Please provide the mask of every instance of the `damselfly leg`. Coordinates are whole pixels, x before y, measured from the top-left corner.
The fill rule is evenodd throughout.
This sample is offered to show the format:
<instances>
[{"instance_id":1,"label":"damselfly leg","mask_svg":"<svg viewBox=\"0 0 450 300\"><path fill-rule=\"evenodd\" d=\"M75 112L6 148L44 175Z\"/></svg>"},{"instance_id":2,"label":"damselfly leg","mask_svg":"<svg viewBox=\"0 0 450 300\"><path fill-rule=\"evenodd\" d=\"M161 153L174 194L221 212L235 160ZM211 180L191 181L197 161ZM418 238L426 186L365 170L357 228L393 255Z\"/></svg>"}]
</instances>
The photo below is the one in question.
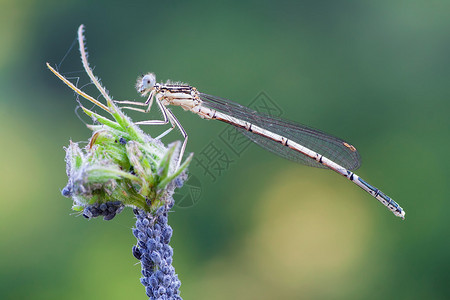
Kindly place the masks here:
<instances>
[{"instance_id":1,"label":"damselfly leg","mask_svg":"<svg viewBox=\"0 0 450 300\"><path fill-rule=\"evenodd\" d=\"M132 110L140 112L148 113L151 109L153 101L155 100L163 116L163 120L148 120L136 122L135 124L140 125L165 125L169 123L171 124L171 127L155 138L157 139L161 139L170 132L177 126L180 131L184 140L182 146L180 150L178 163L177 168L178 168L180 164L184 154L188 139L187 133L173 113L172 111L161 103L161 94L155 94L153 89L145 102L123 101L114 101L115 103L142 106L147 106L147 109L140 109L135 107L125 106L120 108L125 109Z\"/></svg>"}]
</instances>

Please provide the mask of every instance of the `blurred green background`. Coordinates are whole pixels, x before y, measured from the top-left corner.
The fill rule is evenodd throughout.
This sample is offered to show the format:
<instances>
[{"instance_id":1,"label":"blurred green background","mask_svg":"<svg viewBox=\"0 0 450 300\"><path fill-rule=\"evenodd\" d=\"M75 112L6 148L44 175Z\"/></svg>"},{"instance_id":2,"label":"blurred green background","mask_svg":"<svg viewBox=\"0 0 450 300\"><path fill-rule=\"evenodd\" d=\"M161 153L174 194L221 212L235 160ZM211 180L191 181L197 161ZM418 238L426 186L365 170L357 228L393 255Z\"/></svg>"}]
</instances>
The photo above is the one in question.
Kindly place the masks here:
<instances>
[{"instance_id":1,"label":"blurred green background","mask_svg":"<svg viewBox=\"0 0 450 300\"><path fill-rule=\"evenodd\" d=\"M194 164L191 169L201 184L202 198L191 208L176 208L169 218L173 229L174 264L182 283L181 296L186 299L450 299L448 280L450 260L448 183L450 176L447 156L449 147L450 1L239 1L222 3L211 1L182 2L48 1L1 1L0 15L0 141L1 174L0 179L0 299L146 299L144 289L139 282L140 268L131 254L133 217L129 208L112 221L88 220L70 213L71 201L59 194L66 181L63 147L70 141L86 141L91 134L75 113L76 103L74 94L46 69L45 62L57 65L66 76L80 77L79 86L87 83L76 47L69 51L79 25L85 23L90 63L115 99L140 99L134 89L135 78L143 72L154 71L162 82L168 79L185 81L205 92L248 104L263 90L283 111L283 117L315 127L348 140L360 150L363 163L357 173L398 201L408 213L402 222L370 196L334 172L301 166L282 159L253 145L214 182ZM226 124L202 119L176 108L175 112L190 136L187 152L200 153L210 141L216 141ZM155 137L164 128L146 127L146 131ZM174 131L163 141L168 142L182 138ZM88 85L85 90L97 95Z\"/></svg>"}]
</instances>

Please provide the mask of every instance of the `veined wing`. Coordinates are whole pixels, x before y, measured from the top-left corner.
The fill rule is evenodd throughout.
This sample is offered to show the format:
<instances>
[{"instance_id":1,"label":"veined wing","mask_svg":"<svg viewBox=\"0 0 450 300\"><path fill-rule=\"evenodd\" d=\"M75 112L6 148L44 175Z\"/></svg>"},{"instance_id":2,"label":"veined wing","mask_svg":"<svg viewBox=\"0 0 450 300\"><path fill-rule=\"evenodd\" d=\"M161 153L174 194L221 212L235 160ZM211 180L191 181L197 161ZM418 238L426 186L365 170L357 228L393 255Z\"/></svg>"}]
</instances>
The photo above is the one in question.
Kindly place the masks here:
<instances>
[{"instance_id":1,"label":"veined wing","mask_svg":"<svg viewBox=\"0 0 450 300\"><path fill-rule=\"evenodd\" d=\"M251 123L264 129L285 137L324 156L349 170L356 170L360 165L360 156L357 150L349 143L343 140L313 128L307 126L260 113L237 103L218 97L206 94L200 93L200 97L205 107L208 107L231 116ZM238 128L242 133L251 140L262 147L280 156L305 165L321 168L327 168L315 160L301 153L263 136Z\"/></svg>"}]
</instances>

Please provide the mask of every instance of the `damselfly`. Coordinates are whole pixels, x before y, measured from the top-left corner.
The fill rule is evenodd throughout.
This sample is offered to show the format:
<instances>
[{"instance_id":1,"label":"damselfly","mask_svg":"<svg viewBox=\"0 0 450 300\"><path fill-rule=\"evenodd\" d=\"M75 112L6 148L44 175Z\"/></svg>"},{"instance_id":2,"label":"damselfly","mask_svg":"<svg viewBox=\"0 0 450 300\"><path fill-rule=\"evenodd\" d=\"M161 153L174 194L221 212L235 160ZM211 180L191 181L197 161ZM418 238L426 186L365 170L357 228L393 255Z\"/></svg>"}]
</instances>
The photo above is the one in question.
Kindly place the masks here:
<instances>
[{"instance_id":1,"label":"damselfly","mask_svg":"<svg viewBox=\"0 0 450 300\"><path fill-rule=\"evenodd\" d=\"M155 101L163 115L163 120L149 120L135 123L145 125L161 125L170 123L171 127L156 138L161 138L177 126L185 139L180 152L180 163L189 137L173 113L167 106L172 105L181 107L196 114L205 119L222 121L237 127L247 137L260 146L280 156L296 162L310 166L330 169L345 177L367 192L383 204L397 216L404 219L406 213L395 201L351 171L360 167L360 158L357 149L349 143L315 129L268 115L261 114L246 107L228 100L199 92L196 88L186 84L176 83L157 83L154 73L149 73L139 78L136 86L139 93L143 96L148 96L146 102L126 101L114 101L117 103L145 107L143 108L124 106L123 108L144 112L149 112ZM83 27L79 26L78 37L83 64L91 79L105 97L106 93L93 75L87 61L84 44ZM62 76L49 66L52 71L63 80ZM97 101L91 97L90 101Z\"/></svg>"}]
</instances>

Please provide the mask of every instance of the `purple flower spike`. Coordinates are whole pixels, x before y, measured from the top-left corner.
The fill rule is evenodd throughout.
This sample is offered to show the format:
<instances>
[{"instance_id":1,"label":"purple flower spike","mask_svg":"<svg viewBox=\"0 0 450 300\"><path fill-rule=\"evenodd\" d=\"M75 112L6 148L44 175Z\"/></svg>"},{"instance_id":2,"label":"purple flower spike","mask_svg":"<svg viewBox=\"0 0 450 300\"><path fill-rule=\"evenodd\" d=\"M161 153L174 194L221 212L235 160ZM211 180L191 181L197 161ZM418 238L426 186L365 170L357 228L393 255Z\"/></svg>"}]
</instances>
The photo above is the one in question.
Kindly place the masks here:
<instances>
[{"instance_id":1,"label":"purple flower spike","mask_svg":"<svg viewBox=\"0 0 450 300\"><path fill-rule=\"evenodd\" d=\"M133 248L133 255L141 261L142 274L141 283L145 288L147 296L151 299L181 299L179 290L181 283L172 265L173 257L173 249L168 244L171 238L173 232L172 228L168 225L168 205L164 210L158 209L157 211L163 214L153 216L153 215L140 210L135 209L134 212L137 219L135 228L133 228L133 234L137 239L137 243Z\"/></svg>"}]
</instances>

